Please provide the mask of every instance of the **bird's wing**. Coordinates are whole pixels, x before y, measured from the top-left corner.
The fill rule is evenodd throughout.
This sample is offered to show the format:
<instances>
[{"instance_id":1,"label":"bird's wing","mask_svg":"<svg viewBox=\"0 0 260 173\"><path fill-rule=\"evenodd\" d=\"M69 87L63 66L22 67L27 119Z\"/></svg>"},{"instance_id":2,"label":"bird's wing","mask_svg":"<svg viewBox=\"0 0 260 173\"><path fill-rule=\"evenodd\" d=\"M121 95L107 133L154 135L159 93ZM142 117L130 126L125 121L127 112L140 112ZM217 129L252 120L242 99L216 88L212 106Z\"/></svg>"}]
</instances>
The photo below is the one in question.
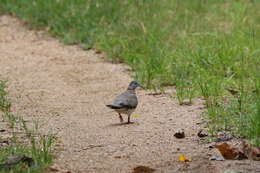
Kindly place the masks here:
<instances>
[{"instance_id":1,"label":"bird's wing","mask_svg":"<svg viewBox=\"0 0 260 173\"><path fill-rule=\"evenodd\" d=\"M113 105L118 107L123 108L133 109L137 107L138 101L135 93L129 91L125 91L125 92L118 96L114 101Z\"/></svg>"}]
</instances>

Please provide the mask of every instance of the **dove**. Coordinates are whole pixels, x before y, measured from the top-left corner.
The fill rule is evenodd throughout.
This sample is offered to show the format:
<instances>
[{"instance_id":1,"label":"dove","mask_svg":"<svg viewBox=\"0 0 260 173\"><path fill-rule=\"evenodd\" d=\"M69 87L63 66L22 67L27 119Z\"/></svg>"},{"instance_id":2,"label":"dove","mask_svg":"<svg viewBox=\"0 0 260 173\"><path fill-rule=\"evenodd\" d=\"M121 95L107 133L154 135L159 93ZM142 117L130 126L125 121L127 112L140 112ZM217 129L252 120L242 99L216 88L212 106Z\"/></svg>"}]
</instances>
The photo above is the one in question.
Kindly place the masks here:
<instances>
[{"instance_id":1,"label":"dove","mask_svg":"<svg viewBox=\"0 0 260 173\"><path fill-rule=\"evenodd\" d=\"M111 104L105 105L108 107L112 109L118 113L121 124L123 122L123 118L121 114L125 114L128 116L128 120L127 122L128 124L131 123L130 118L131 114L133 113L136 108L138 104L138 99L136 95L135 89L138 87L142 87L141 86L138 82L134 81L131 81L126 91L121 94L115 98L114 102Z\"/></svg>"}]
</instances>

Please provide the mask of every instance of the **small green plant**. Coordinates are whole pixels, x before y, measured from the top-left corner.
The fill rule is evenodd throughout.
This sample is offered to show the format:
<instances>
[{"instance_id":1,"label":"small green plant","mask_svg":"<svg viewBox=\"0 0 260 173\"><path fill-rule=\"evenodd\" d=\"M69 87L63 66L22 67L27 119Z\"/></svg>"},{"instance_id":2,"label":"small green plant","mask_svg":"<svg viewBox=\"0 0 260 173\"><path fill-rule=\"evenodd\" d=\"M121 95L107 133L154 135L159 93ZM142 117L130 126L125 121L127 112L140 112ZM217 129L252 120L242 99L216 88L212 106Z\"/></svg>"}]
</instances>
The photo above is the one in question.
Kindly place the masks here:
<instances>
[{"instance_id":1,"label":"small green plant","mask_svg":"<svg viewBox=\"0 0 260 173\"><path fill-rule=\"evenodd\" d=\"M8 97L8 94L6 90L7 87L6 82L0 81L0 100L1 98L0 106L0 110L3 114L3 118L8 124L11 131L11 136L10 141L8 145L0 148L0 172L3 173L15 172L24 173L34 173L41 172L48 167L48 165L52 163L53 156L52 151L53 153L53 146L55 139L53 135L42 135L38 133L37 124L34 124L34 130L28 127L24 119L21 117L14 115L10 110L11 103ZM29 165L21 162L14 165L9 166L2 164L8 157L13 156L19 156L19 155L28 157L31 161Z\"/></svg>"},{"instance_id":2,"label":"small green plant","mask_svg":"<svg viewBox=\"0 0 260 173\"><path fill-rule=\"evenodd\" d=\"M6 120L6 123L7 121L10 128L15 128L18 118L15 116L14 115L14 114L8 111L6 112L4 112L3 115L4 120Z\"/></svg>"},{"instance_id":3,"label":"small green plant","mask_svg":"<svg viewBox=\"0 0 260 173\"><path fill-rule=\"evenodd\" d=\"M4 90L7 88L6 83L6 81L4 81L0 80L0 110L4 111L5 112L9 111L11 107L11 103L8 98L7 96L7 92Z\"/></svg>"}]
</instances>

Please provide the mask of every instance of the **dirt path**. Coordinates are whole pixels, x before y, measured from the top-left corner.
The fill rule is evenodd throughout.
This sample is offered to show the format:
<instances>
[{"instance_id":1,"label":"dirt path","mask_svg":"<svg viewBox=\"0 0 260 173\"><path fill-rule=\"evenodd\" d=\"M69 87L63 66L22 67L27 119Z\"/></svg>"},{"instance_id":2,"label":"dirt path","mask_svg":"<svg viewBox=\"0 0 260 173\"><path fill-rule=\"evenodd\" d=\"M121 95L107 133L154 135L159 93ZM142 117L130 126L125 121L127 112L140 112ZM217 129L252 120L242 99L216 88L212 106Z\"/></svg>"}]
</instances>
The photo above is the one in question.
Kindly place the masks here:
<instances>
[{"instance_id":1,"label":"dirt path","mask_svg":"<svg viewBox=\"0 0 260 173\"><path fill-rule=\"evenodd\" d=\"M156 169L156 172L196 172L200 173L219 172L226 169L238 168L250 172L255 172L258 163L247 161L230 161L220 162L208 161L208 149L206 144L200 145L196 134L199 129L200 115L203 109L202 101L198 100L191 106L179 106L176 100L161 95L155 96L149 95L149 92L142 90L137 91L140 103L136 112L140 116L132 120L136 123L129 125L118 125L119 120L116 114L107 109L104 105L111 102L118 93L124 91L131 79L127 73L126 67L121 65L108 63L92 51L84 51L76 46L65 46L58 41L45 35L41 32L29 31L14 18L7 16L0 16L0 78L9 81L15 111L29 119L35 117L40 120L46 132L56 133L61 143L61 151L57 154L56 164L74 173L80 173L95 172L100 173L104 172L117 173L132 172L133 168L139 165L149 166ZM186 139L176 139L173 135L178 128L185 128ZM193 159L191 163L178 163L179 154L184 154Z\"/></svg>"}]
</instances>

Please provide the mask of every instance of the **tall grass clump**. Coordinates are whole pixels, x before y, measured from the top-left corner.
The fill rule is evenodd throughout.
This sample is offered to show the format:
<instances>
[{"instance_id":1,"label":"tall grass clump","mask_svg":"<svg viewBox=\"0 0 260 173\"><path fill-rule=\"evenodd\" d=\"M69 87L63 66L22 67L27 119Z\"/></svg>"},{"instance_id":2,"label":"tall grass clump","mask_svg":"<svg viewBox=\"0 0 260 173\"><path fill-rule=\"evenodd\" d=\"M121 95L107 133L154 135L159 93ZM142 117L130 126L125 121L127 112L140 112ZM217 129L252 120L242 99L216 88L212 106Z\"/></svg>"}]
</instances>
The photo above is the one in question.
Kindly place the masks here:
<instances>
[{"instance_id":1,"label":"tall grass clump","mask_svg":"<svg viewBox=\"0 0 260 173\"><path fill-rule=\"evenodd\" d=\"M0 144L2 144L2 138L6 141L7 145L3 146L0 145L0 172L3 173L15 172L24 173L34 173L41 172L47 168L52 162L53 158L52 149L54 141L54 135L45 135L39 134L37 123L32 127L28 127L26 122L22 117L14 115L11 111L11 103L8 97L8 94L6 90L7 86L5 81L0 80L0 114L2 115L2 119L7 123L10 133L8 136L11 136L7 139L4 139L5 137L1 135L0 138ZM9 157L25 157L27 159L27 163L23 162L23 161L11 164L5 164Z\"/></svg>"},{"instance_id":2,"label":"tall grass clump","mask_svg":"<svg viewBox=\"0 0 260 173\"><path fill-rule=\"evenodd\" d=\"M94 47L103 50L111 61L127 63L135 72L135 78L142 82L146 87L155 89L166 86L175 86L177 98L181 105L187 101L191 104L194 97L202 95L206 101L207 115L210 120L210 128L215 135L219 130L223 130L234 135L246 137L259 144L259 92L260 44L260 1L254 0L207 0L159 0L81 0L0 0L0 10L16 15L33 27L46 27L49 33L69 44L79 44L85 48Z\"/></svg>"}]
</instances>

